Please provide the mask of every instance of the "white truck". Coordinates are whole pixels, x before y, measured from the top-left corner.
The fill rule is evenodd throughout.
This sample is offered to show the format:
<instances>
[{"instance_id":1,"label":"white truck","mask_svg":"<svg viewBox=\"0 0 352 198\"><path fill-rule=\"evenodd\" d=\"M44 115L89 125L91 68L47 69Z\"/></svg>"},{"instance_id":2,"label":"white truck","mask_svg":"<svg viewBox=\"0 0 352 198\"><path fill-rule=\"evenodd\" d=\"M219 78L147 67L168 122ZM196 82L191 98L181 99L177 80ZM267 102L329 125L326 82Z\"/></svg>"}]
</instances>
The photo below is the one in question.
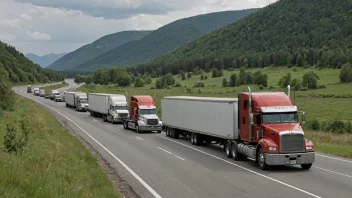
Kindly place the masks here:
<instances>
[{"instance_id":1,"label":"white truck","mask_svg":"<svg viewBox=\"0 0 352 198\"><path fill-rule=\"evenodd\" d=\"M50 99L53 100L55 99L55 95L60 95L59 91L55 90L51 90Z\"/></svg>"},{"instance_id":2,"label":"white truck","mask_svg":"<svg viewBox=\"0 0 352 198\"><path fill-rule=\"evenodd\" d=\"M86 93L82 92L66 92L65 95L65 99L66 107L75 108L77 112L78 111L88 111L88 98Z\"/></svg>"},{"instance_id":3,"label":"white truck","mask_svg":"<svg viewBox=\"0 0 352 198\"><path fill-rule=\"evenodd\" d=\"M33 95L39 96L40 94L40 89L38 88L33 88Z\"/></svg>"},{"instance_id":4,"label":"white truck","mask_svg":"<svg viewBox=\"0 0 352 198\"><path fill-rule=\"evenodd\" d=\"M92 93L88 93L88 103L90 114L91 116L96 117L102 117L104 121L108 121L114 124L114 123L119 122L123 122L124 119L128 119L129 115L129 114L126 97L124 95L116 94L93 93Z\"/></svg>"}]
</instances>

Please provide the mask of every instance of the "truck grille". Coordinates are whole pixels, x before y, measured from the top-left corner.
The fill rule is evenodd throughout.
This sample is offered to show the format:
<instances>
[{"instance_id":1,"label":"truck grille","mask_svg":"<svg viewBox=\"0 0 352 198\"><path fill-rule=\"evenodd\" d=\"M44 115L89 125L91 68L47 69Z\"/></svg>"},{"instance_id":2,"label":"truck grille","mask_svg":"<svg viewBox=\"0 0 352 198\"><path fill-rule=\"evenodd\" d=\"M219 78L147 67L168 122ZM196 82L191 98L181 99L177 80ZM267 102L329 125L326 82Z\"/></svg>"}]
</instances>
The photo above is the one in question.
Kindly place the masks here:
<instances>
[{"instance_id":1,"label":"truck grille","mask_svg":"<svg viewBox=\"0 0 352 198\"><path fill-rule=\"evenodd\" d=\"M119 117L126 118L128 117L128 114L126 113L119 113Z\"/></svg>"},{"instance_id":2,"label":"truck grille","mask_svg":"<svg viewBox=\"0 0 352 198\"><path fill-rule=\"evenodd\" d=\"M147 119L147 125L158 125L158 119Z\"/></svg>"},{"instance_id":3,"label":"truck grille","mask_svg":"<svg viewBox=\"0 0 352 198\"><path fill-rule=\"evenodd\" d=\"M305 151L304 147L305 145L304 140L304 136L301 134L296 134L292 135L286 134L280 136L280 152L282 153L299 152L303 152Z\"/></svg>"}]
</instances>

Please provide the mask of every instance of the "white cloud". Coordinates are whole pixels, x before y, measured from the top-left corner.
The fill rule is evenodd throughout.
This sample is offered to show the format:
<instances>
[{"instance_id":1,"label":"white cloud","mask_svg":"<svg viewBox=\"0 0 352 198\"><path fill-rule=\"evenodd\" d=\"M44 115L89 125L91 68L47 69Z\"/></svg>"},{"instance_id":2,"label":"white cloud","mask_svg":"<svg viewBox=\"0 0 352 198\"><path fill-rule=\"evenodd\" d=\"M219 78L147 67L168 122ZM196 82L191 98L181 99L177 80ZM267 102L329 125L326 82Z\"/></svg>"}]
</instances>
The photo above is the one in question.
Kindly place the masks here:
<instances>
[{"instance_id":1,"label":"white cloud","mask_svg":"<svg viewBox=\"0 0 352 198\"><path fill-rule=\"evenodd\" d=\"M28 32L28 35L31 37L36 40L50 40L51 38L49 34L45 33L38 32L34 31L36 32Z\"/></svg>"},{"instance_id":2,"label":"white cloud","mask_svg":"<svg viewBox=\"0 0 352 198\"><path fill-rule=\"evenodd\" d=\"M41 55L49 53L59 53L72 51L105 35L126 30L151 30L156 29L166 24L179 19L205 13L229 10L238 10L257 7L262 7L277 0L49 0L1 0L0 13L0 40L8 42L24 53L32 52Z\"/></svg>"}]
</instances>

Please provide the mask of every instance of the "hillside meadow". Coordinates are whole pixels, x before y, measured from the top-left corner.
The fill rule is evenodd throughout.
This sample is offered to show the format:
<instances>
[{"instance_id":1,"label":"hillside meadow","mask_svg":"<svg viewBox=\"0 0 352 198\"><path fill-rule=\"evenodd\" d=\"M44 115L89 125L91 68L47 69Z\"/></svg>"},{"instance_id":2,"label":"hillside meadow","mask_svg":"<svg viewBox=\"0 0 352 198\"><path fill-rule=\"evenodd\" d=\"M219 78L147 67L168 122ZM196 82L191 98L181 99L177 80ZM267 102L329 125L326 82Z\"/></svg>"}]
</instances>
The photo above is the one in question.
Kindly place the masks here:
<instances>
[{"instance_id":1,"label":"hillside meadow","mask_svg":"<svg viewBox=\"0 0 352 198\"><path fill-rule=\"evenodd\" d=\"M337 120L348 122L352 122L352 109L346 107L352 106L352 83L339 83L339 77L340 69L327 69L303 68L270 67L259 70L268 75L268 87L261 87L257 85L244 85L233 87L222 87L222 81L224 77L229 81L230 76L234 73L239 74L239 70L229 71L223 71L223 76L215 78L211 77L211 72L205 74L208 78L202 81L199 75L194 75L190 78L186 75L186 79L182 81L180 75L175 75L176 84L179 83L182 87L177 87L171 86L165 89L154 89L156 78L153 78L151 84L146 84L142 87L137 88L132 85L124 88L115 84L103 85L92 84L83 86L77 90L89 93L95 92L106 93L116 93L126 95L129 101L131 95L153 95L154 102L158 109L159 117L161 113L161 109L160 105L162 97L180 95L222 97L232 97L237 98L238 94L243 91L247 91L247 87L251 88L253 92L280 91L288 92L286 88L281 88L278 84L279 80L289 72L293 79L298 79L302 82L302 77L306 72L313 71L319 76L318 85L324 88L302 91L291 91L291 99L298 107L299 111L305 111L307 119L306 128L307 137L311 138L315 142L315 146L318 151L334 154L347 157L352 157L352 133L341 134L315 131L311 130L311 124L316 119L320 122L327 122ZM205 87L194 87L194 83L203 82ZM250 71L253 73L260 69L247 69L246 72Z\"/></svg>"}]
</instances>

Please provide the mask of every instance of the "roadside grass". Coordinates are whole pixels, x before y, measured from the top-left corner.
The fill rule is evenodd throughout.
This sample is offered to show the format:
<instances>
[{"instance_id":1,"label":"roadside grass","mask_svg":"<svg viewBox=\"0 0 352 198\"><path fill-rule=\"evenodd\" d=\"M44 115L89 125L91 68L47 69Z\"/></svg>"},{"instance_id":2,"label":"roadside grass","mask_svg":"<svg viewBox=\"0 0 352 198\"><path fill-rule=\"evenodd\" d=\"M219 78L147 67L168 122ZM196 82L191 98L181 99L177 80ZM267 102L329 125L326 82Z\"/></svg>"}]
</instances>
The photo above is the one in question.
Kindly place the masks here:
<instances>
[{"instance_id":1,"label":"roadside grass","mask_svg":"<svg viewBox=\"0 0 352 198\"><path fill-rule=\"evenodd\" d=\"M0 197L120 197L114 188L108 176L104 174L96 159L92 155L75 137L71 136L53 116L46 110L28 99L16 95L16 101L15 110L11 112L5 112L0 119L0 173L1 177L0 182ZM31 131L29 135L28 143L24 150L16 154L11 154L4 152L4 136L6 132L6 124L11 124L18 128L21 115L25 115L29 122L28 126Z\"/></svg>"},{"instance_id":2,"label":"roadside grass","mask_svg":"<svg viewBox=\"0 0 352 198\"><path fill-rule=\"evenodd\" d=\"M156 79L152 79L152 83L141 88L136 88L132 85L124 88L115 84L103 85L85 85L77 89L88 93L96 92L105 93L112 93L125 94L129 102L131 95L149 95L153 96L159 117L161 114L161 98L165 96L185 95L194 96L223 97L230 97L237 98L239 93L243 91L247 92L249 86L254 92L271 91L282 91L287 92L287 88L279 88L278 83L279 79L289 73L291 73L292 79L296 78L302 81L302 76L309 71L313 71L318 74L319 78L318 85L325 85L325 88L303 91L291 91L291 99L298 107L299 111L306 111L307 123L305 126L309 126L315 118L320 121L330 121L336 119L346 121L352 121L352 105L352 83L343 84L339 82L339 69L290 68L284 67L269 67L260 70L264 73L268 74L268 86L262 89L257 85L243 85L235 87L222 87L222 81L224 77L228 80L231 74L235 73L239 74L239 70L231 71L223 71L223 77L212 78L210 73L205 73L207 80L200 80L200 75L192 76L183 80L178 75L174 76L176 83L181 84L181 87L170 87L167 89L153 89ZM311 132L306 130L308 135L314 134L313 140L316 145L316 150L322 152L348 157L352 157L351 153L352 151L351 143L348 138L352 137L352 134L341 135L322 132ZM206 86L197 88L192 86L197 82L203 82ZM253 73L259 69L247 69ZM345 136L348 139L344 140Z\"/></svg>"},{"instance_id":3,"label":"roadside grass","mask_svg":"<svg viewBox=\"0 0 352 198\"><path fill-rule=\"evenodd\" d=\"M49 86L44 87L40 87L40 89L44 89L45 91L45 93L50 93L52 89L53 90L58 89L69 85L68 83L64 82L63 83Z\"/></svg>"}]
</instances>

